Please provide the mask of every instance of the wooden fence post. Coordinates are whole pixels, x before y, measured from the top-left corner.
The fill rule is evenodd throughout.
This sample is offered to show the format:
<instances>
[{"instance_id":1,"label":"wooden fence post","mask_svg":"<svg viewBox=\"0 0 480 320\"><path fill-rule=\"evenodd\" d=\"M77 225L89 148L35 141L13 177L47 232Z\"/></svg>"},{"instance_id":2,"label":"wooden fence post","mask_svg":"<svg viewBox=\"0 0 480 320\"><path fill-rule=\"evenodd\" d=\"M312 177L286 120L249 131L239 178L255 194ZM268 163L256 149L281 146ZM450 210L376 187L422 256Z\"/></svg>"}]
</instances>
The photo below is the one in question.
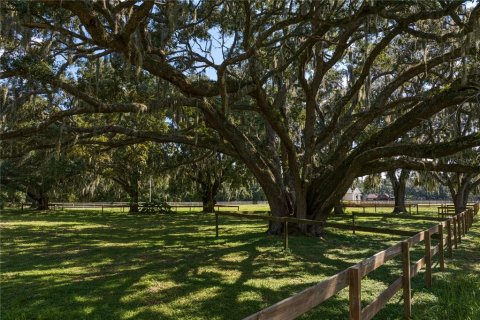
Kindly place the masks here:
<instances>
[{"instance_id":1,"label":"wooden fence post","mask_svg":"<svg viewBox=\"0 0 480 320\"><path fill-rule=\"evenodd\" d=\"M430 233L427 229L427 231L424 231L425 237L425 253L426 271L425 276L426 288L430 288L432 284L432 277L431 264L432 266L431 259L431 242Z\"/></svg>"},{"instance_id":2,"label":"wooden fence post","mask_svg":"<svg viewBox=\"0 0 480 320\"><path fill-rule=\"evenodd\" d=\"M352 229L354 235L355 233L355 215L356 214L352 213Z\"/></svg>"},{"instance_id":3,"label":"wooden fence post","mask_svg":"<svg viewBox=\"0 0 480 320\"><path fill-rule=\"evenodd\" d=\"M461 243L461 237L462 239L461 230L461 217L459 213L458 215L454 216L456 217L457 231L457 243ZM457 246L454 247L457 248Z\"/></svg>"},{"instance_id":4,"label":"wooden fence post","mask_svg":"<svg viewBox=\"0 0 480 320\"><path fill-rule=\"evenodd\" d=\"M466 233L466 217L465 212L463 212L461 213L462 217L462 236L465 237Z\"/></svg>"},{"instance_id":5,"label":"wooden fence post","mask_svg":"<svg viewBox=\"0 0 480 320\"><path fill-rule=\"evenodd\" d=\"M416 213L418 216L419 212L419 205L417 202L416 209Z\"/></svg>"},{"instance_id":6,"label":"wooden fence post","mask_svg":"<svg viewBox=\"0 0 480 320\"><path fill-rule=\"evenodd\" d=\"M409 319L411 316L411 285L410 264L410 260L409 245L408 241L402 241L402 256L403 276L402 281L404 304L404 318Z\"/></svg>"},{"instance_id":7,"label":"wooden fence post","mask_svg":"<svg viewBox=\"0 0 480 320\"><path fill-rule=\"evenodd\" d=\"M469 209L467 212L467 219L468 223L467 232L471 227L471 212Z\"/></svg>"},{"instance_id":8,"label":"wooden fence post","mask_svg":"<svg viewBox=\"0 0 480 320\"><path fill-rule=\"evenodd\" d=\"M220 237L219 236L219 225L218 216L218 212L215 212L215 224L216 238Z\"/></svg>"},{"instance_id":9,"label":"wooden fence post","mask_svg":"<svg viewBox=\"0 0 480 320\"><path fill-rule=\"evenodd\" d=\"M468 233L469 226L469 222L468 211L466 211L468 210L464 211L465 229L465 234Z\"/></svg>"},{"instance_id":10,"label":"wooden fence post","mask_svg":"<svg viewBox=\"0 0 480 320\"><path fill-rule=\"evenodd\" d=\"M468 211L466 211L468 210L464 211L465 227L465 234L468 233L469 227L469 220Z\"/></svg>"},{"instance_id":11,"label":"wooden fence post","mask_svg":"<svg viewBox=\"0 0 480 320\"><path fill-rule=\"evenodd\" d=\"M444 237L443 222L441 223L439 223L439 235L440 239L439 240L439 260L440 270L443 271L444 271L445 266L444 257L444 245L445 245L444 241Z\"/></svg>"},{"instance_id":12,"label":"wooden fence post","mask_svg":"<svg viewBox=\"0 0 480 320\"><path fill-rule=\"evenodd\" d=\"M351 267L349 270L349 292L350 320L361 320L361 284L360 267Z\"/></svg>"},{"instance_id":13,"label":"wooden fence post","mask_svg":"<svg viewBox=\"0 0 480 320\"><path fill-rule=\"evenodd\" d=\"M288 248L288 222L285 218L284 225L284 250L287 250Z\"/></svg>"},{"instance_id":14,"label":"wooden fence post","mask_svg":"<svg viewBox=\"0 0 480 320\"><path fill-rule=\"evenodd\" d=\"M447 220L447 245L449 254L449 258L452 258L453 254L452 249L453 251L452 244L452 223L450 223L454 220L451 218Z\"/></svg>"}]
</instances>

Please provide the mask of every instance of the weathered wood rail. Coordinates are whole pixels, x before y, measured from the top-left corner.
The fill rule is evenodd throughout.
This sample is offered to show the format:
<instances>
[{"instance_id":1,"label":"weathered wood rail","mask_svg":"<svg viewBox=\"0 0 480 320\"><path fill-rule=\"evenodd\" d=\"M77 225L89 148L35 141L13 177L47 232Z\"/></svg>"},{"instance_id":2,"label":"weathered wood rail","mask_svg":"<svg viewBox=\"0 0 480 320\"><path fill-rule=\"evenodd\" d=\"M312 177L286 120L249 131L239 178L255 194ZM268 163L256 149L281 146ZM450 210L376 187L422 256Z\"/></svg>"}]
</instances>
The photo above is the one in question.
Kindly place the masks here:
<instances>
[{"instance_id":1,"label":"weathered wood rail","mask_svg":"<svg viewBox=\"0 0 480 320\"><path fill-rule=\"evenodd\" d=\"M438 217L444 218L455 214L456 213L456 209L454 205L446 204L441 204L441 205L437 207L437 211ZM475 210L475 205L479 205L477 204L467 204L467 209L470 208Z\"/></svg>"},{"instance_id":2,"label":"weathered wood rail","mask_svg":"<svg viewBox=\"0 0 480 320\"><path fill-rule=\"evenodd\" d=\"M364 214L366 208L373 208L375 213L376 211L377 213L377 208L394 208L395 206L394 204L388 203L374 202L370 203L366 202L361 202L357 203L353 202L345 202L341 204L343 208L362 208ZM412 207L416 207L416 212L418 215L419 211L418 204L416 203L408 203L410 204L405 204L405 205L408 209L409 214L412 214Z\"/></svg>"},{"instance_id":3,"label":"weathered wood rail","mask_svg":"<svg viewBox=\"0 0 480 320\"><path fill-rule=\"evenodd\" d=\"M349 301L350 319L372 319L399 290L403 289L404 314L407 319L411 316L411 278L417 275L420 270L425 267L425 282L427 287L432 286L432 258L438 255L440 271L445 268L445 246L451 258L453 249L460 243L462 238L472 225L479 210L478 202L474 207L453 216L428 229L415 234L407 239L360 262L288 298L245 318L244 320L253 320L268 319L285 320L294 319L312 309L336 294L344 288L349 287ZM362 307L361 300L361 279L388 261L401 255L402 259L402 276L398 278L371 303L367 306ZM410 260L410 248L423 241L426 253L422 258L412 264ZM433 248L431 242L432 235L438 235L439 243ZM249 218L253 218L250 214Z\"/></svg>"},{"instance_id":4,"label":"weathered wood rail","mask_svg":"<svg viewBox=\"0 0 480 320\"><path fill-rule=\"evenodd\" d=\"M104 213L104 209L113 208L120 208L124 212L126 208L130 208L131 204L127 202L107 203L65 203L55 202L48 205L53 208L54 211L60 208L63 210L66 208L75 209L99 209ZM203 205L192 205L188 204L184 205L174 204L169 206L172 210L176 211L180 208L187 209L190 213L194 209L203 209ZM240 205L228 205L218 204L214 206L218 210L221 208L235 208L238 212L240 209ZM140 202L137 204L139 208L149 206L142 202ZM23 203L22 205L22 211L23 209Z\"/></svg>"},{"instance_id":5,"label":"weathered wood rail","mask_svg":"<svg viewBox=\"0 0 480 320\"><path fill-rule=\"evenodd\" d=\"M413 207L416 211L416 213L418 216L420 207L426 207L437 206L438 216L443 218L449 215L455 214L455 209L454 205L446 203L427 203L415 202L411 202L404 205L408 208L408 214L413 214L412 209ZM394 208L395 204L388 201L368 201L366 202L342 202L342 207L347 208L359 208L363 209L363 213L366 213L366 209L374 208L374 212L377 212L377 208ZM466 208L473 207L474 203L468 203Z\"/></svg>"},{"instance_id":6,"label":"weathered wood rail","mask_svg":"<svg viewBox=\"0 0 480 320\"><path fill-rule=\"evenodd\" d=\"M357 231L391 235L408 236L412 236L416 234L416 231L412 231L386 228L380 228L365 226L359 226L356 222L356 217L368 217L396 219L405 219L416 220L433 221L437 222L446 220L446 218L441 218L426 216L416 216L392 214L368 214L357 213L345 215L335 216L336 219L351 219L351 224L331 222L332 221L318 221L306 219L300 219L292 217L276 217L272 216L255 214L255 212L240 213L240 212L217 212L215 214L215 231L216 237L219 237L219 216L227 216L248 219L280 222L284 224L284 229L288 231L284 233L283 241L284 245L284 249L288 249L288 232L289 224L299 224L320 225L326 228L332 228L352 231L354 235Z\"/></svg>"}]
</instances>

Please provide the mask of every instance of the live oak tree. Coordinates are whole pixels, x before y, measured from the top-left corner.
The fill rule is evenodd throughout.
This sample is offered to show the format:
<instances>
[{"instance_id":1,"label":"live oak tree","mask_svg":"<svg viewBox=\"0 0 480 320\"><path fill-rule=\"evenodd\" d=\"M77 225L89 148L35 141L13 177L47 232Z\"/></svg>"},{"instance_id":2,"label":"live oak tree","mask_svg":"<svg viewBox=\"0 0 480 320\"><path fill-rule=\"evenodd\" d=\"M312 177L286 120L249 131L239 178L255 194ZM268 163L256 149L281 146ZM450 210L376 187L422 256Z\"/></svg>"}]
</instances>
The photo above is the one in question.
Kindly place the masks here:
<instances>
[{"instance_id":1,"label":"live oak tree","mask_svg":"<svg viewBox=\"0 0 480 320\"><path fill-rule=\"evenodd\" d=\"M111 180L118 184L129 197L130 207L130 213L135 213L139 211L140 183L147 177L147 167L148 147L144 144L138 144L129 146L116 148L107 153L105 152L101 154L99 159L95 163L99 170L99 174L106 178Z\"/></svg>"},{"instance_id":2,"label":"live oak tree","mask_svg":"<svg viewBox=\"0 0 480 320\"><path fill-rule=\"evenodd\" d=\"M437 188L439 184L447 187L451 194L457 212L461 212L465 210L468 199L470 193L475 190L480 182L476 180L476 177L480 178L480 160L478 147L446 157L441 157L434 160L446 168L442 171L421 172L418 176L422 184L435 184ZM480 124L480 110L476 104L465 103L454 109L441 111L417 128L415 130L416 142L421 144L424 143L436 143L460 137L472 132L477 132ZM389 171L387 174L392 184L395 196L395 207L394 212L405 212L405 197L406 183L410 176L410 170L401 169ZM461 166L462 165L468 165L468 169L466 173L462 173L459 167L456 172L449 172L449 167Z\"/></svg>"},{"instance_id":3,"label":"live oak tree","mask_svg":"<svg viewBox=\"0 0 480 320\"><path fill-rule=\"evenodd\" d=\"M66 189L71 185L77 183L77 178L85 172L85 164L82 159L64 150L61 145L64 134L58 127L51 127L47 130L43 130L41 134L31 136L28 140L17 139L17 140L0 141L0 184L3 189L21 192L26 195L26 200L32 203L37 210L45 210L49 208L50 198ZM31 86L16 81L12 87L13 91L10 95L6 95L5 86L0 87L3 94L0 99L0 124L2 128L19 127L24 127L36 122L33 118L42 121L47 119L50 112L55 112L58 108L55 103L60 98L51 94L47 89L40 86Z\"/></svg>"},{"instance_id":4,"label":"live oak tree","mask_svg":"<svg viewBox=\"0 0 480 320\"><path fill-rule=\"evenodd\" d=\"M76 182L75 179L85 171L85 163L77 157L73 157L63 152L59 155L48 150L35 150L23 155L22 157L8 157L8 152L2 152L2 156L0 162L0 171L1 169L0 182L3 189L8 189L22 192L26 194L26 200L32 203L33 207L39 210L48 210L49 206L50 198L63 189Z\"/></svg>"},{"instance_id":5,"label":"live oak tree","mask_svg":"<svg viewBox=\"0 0 480 320\"><path fill-rule=\"evenodd\" d=\"M189 117L166 130L108 125L70 129L89 133L125 135L125 139L145 139L186 144L214 150L241 159L263 188L274 216L294 215L299 218L325 219L356 177L400 168L442 170L445 165L427 160L478 146L480 139L478 130L444 141L418 145L405 138L412 130L437 113L475 100L479 90L477 61L480 5L466 8L464 2L420 1L222 1L177 2L173 1L49 1L26 2L2 2L4 56L0 78L9 83L8 88L19 82L39 82L50 91L67 97L75 103L50 113L48 119L29 127L8 126L0 135L2 140L15 139L37 133L68 117L88 114L156 112L168 109ZM82 68L82 61L110 60L120 58L134 71L131 76L152 77L168 93L116 102L102 100L102 92L87 92L80 90L82 80L69 74L76 68ZM272 223L268 231L273 234L282 233L282 224ZM321 230L299 226L300 231L320 234ZM461 171L475 170L464 164ZM171 123L172 117L167 116L164 123Z\"/></svg>"},{"instance_id":6,"label":"live oak tree","mask_svg":"<svg viewBox=\"0 0 480 320\"><path fill-rule=\"evenodd\" d=\"M467 207L469 196L475 192L478 194L480 183L480 174L464 173L433 173L435 178L443 185L447 186L452 198L457 213L463 212Z\"/></svg>"},{"instance_id":7,"label":"live oak tree","mask_svg":"<svg viewBox=\"0 0 480 320\"><path fill-rule=\"evenodd\" d=\"M448 167L467 165L473 170L450 172L447 170L429 173L424 175L427 179L431 178L435 179L437 183L447 187L450 192L457 213L465 210L469 197L472 193L477 192L480 184L480 148L477 147L445 157L441 157L434 160L439 164ZM426 140L431 143L452 139L463 136L472 132L478 132L480 125L480 109L477 104L465 103L457 108L450 110L444 110L425 122L424 127L422 130Z\"/></svg>"},{"instance_id":8,"label":"live oak tree","mask_svg":"<svg viewBox=\"0 0 480 320\"><path fill-rule=\"evenodd\" d=\"M246 185L250 177L243 164L236 159L217 152L207 151L196 148L187 148L178 144L175 149L175 153L169 157L168 162L172 168L169 173L171 178L170 185L171 190L177 193L191 194L195 198L200 197L203 205L203 211L208 213L213 212L216 204L216 199L220 191L227 186L234 189L240 189Z\"/></svg>"}]
</instances>

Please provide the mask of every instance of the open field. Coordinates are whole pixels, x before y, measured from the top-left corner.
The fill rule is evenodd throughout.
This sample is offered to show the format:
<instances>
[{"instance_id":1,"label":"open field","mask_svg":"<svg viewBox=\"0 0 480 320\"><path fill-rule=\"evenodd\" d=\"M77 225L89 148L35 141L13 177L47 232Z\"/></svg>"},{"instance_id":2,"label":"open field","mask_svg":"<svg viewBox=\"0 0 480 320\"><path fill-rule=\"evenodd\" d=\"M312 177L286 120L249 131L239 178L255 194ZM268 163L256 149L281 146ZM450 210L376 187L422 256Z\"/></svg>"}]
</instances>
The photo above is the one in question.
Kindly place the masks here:
<instances>
[{"instance_id":1,"label":"open field","mask_svg":"<svg viewBox=\"0 0 480 320\"><path fill-rule=\"evenodd\" d=\"M240 319L299 291L399 241L404 237L335 230L329 228L326 240L294 236L290 236L290 251L282 251L282 238L265 236L265 223L222 216L220 223L220 237L215 239L213 215L183 212L166 216L131 215L124 213L74 210L38 213L5 210L1 215L1 319ZM480 227L476 224L455 251L453 260L447 259L447 271L441 274L434 265L434 287L427 290L423 284L423 271L413 279L413 313L415 319L480 319ZM362 280L362 303L368 303L394 279L400 274L400 261L394 259ZM348 289L343 291L301 318L303 319L348 319ZM359 225L385 226L413 230L420 230L432 225L431 221L423 221L358 218ZM401 296L397 295L375 319L400 319L402 315ZM412 252L412 260L422 253L420 245L418 253ZM241 206L241 210L253 210L258 208ZM436 207L432 207L430 212L436 216Z\"/></svg>"}]
</instances>

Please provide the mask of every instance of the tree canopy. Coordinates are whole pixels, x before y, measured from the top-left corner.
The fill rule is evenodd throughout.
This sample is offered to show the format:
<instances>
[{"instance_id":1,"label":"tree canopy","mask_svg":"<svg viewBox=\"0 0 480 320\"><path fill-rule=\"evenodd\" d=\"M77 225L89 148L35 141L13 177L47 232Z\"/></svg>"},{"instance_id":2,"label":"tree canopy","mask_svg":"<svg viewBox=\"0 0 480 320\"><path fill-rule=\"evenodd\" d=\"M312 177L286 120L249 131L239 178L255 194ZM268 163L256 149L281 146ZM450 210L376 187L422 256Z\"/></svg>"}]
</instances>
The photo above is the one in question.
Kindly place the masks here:
<instances>
[{"instance_id":1,"label":"tree canopy","mask_svg":"<svg viewBox=\"0 0 480 320\"><path fill-rule=\"evenodd\" d=\"M0 137L4 145L16 139L37 139L48 132L62 132L70 144L124 144L140 142L175 143L213 150L242 161L261 186L269 202L273 216L294 215L300 218L324 219L357 177L397 169L445 171L473 173L480 171L478 165L435 161L463 150L478 150L480 139L478 117L480 82L478 55L480 40L480 4L466 5L467 1L280 1L47 1L30 2L2 1L1 66L3 127ZM459 135L428 139L426 127L439 128L448 118L437 116L443 112L454 114L473 114L471 123ZM114 119L118 113L145 120L126 123ZM27 108L34 117L27 119L17 119ZM270 227L270 233L280 233L282 226L274 223ZM301 232L322 232L299 225ZM41 99L41 104L30 102Z\"/></svg>"}]
</instances>

